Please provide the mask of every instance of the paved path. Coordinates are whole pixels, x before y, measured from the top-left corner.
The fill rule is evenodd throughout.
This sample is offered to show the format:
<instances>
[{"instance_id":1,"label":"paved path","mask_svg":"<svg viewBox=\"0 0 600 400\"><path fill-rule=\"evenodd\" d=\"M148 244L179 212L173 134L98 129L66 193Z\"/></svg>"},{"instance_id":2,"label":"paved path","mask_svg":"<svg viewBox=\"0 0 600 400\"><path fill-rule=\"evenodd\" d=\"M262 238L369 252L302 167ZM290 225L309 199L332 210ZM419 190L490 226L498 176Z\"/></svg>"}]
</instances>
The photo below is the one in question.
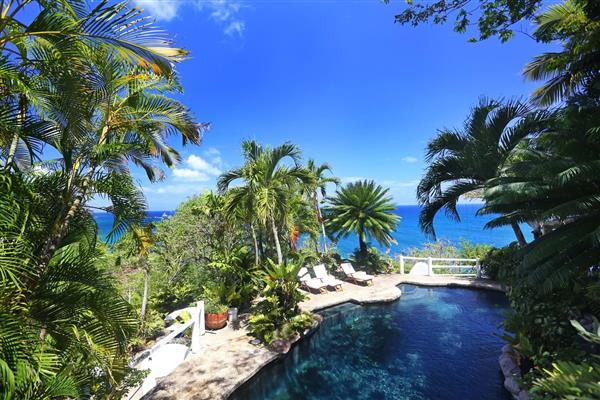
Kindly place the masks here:
<instances>
[{"instance_id":1,"label":"paved path","mask_svg":"<svg viewBox=\"0 0 600 400\"><path fill-rule=\"evenodd\" d=\"M231 393L255 374L264 366L276 359L279 355L261 346L251 345L247 326L243 325L237 330L227 327L214 333L206 333L201 339L201 352L197 355L193 355L176 368L170 375L160 380L155 388L145 396L143 400L217 400L226 399ZM499 283L471 278L447 277L438 276L434 277L387 274L374 277L374 286L368 287L344 282L342 292L331 292L324 294L309 294L306 300L301 303L301 308L308 311L315 311L350 301L363 304L367 303L390 302L398 299L402 294L397 286L401 283L408 283L431 286L457 286L496 290L503 291Z\"/></svg>"}]
</instances>

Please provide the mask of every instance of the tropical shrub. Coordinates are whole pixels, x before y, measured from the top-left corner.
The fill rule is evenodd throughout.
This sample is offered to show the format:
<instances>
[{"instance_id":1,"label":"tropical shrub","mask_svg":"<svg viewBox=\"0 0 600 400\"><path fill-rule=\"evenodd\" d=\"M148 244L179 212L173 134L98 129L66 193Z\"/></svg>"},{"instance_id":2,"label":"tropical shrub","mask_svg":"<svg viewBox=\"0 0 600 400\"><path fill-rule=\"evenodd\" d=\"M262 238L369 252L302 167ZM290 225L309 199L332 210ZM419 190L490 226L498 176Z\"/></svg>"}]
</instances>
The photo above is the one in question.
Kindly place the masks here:
<instances>
[{"instance_id":1,"label":"tropical shrub","mask_svg":"<svg viewBox=\"0 0 600 400\"><path fill-rule=\"evenodd\" d=\"M502 274L509 275L514 272L510 272L516 270L521 260L518 253L519 249L518 245L515 242L502 248L493 248L488 250L481 258L481 269L483 276L487 277L494 280L498 280Z\"/></svg>"},{"instance_id":2,"label":"tropical shrub","mask_svg":"<svg viewBox=\"0 0 600 400\"><path fill-rule=\"evenodd\" d=\"M577 362L559 361L553 363L551 368L544 368L541 377L534 380L532 391L535 397L543 398L578 399L600 399L600 356L596 355L591 355L585 360L578 360ZM594 319L591 333L586 330L576 321L571 321L571 323L577 330L579 335L585 340L596 345L600 345L600 325L597 319Z\"/></svg>"},{"instance_id":3,"label":"tropical shrub","mask_svg":"<svg viewBox=\"0 0 600 400\"><path fill-rule=\"evenodd\" d=\"M370 274L390 273L394 271L398 270L398 265L391 257L386 254L381 254L377 248L371 246L365 254L358 249L354 251L350 258L351 262L360 269Z\"/></svg>"},{"instance_id":4,"label":"tropical shrub","mask_svg":"<svg viewBox=\"0 0 600 400\"><path fill-rule=\"evenodd\" d=\"M277 264L269 260L260 283L262 287L261 293L261 299L252 309L252 314L250 318L250 326L253 334L267 344L277 337L279 331L286 323L290 323L294 318L300 314L298 305L304 298L304 294L300 293L297 277L298 272L303 265L303 261L293 262L288 262L288 264ZM288 331L297 325L292 324L285 329Z\"/></svg>"}]
</instances>

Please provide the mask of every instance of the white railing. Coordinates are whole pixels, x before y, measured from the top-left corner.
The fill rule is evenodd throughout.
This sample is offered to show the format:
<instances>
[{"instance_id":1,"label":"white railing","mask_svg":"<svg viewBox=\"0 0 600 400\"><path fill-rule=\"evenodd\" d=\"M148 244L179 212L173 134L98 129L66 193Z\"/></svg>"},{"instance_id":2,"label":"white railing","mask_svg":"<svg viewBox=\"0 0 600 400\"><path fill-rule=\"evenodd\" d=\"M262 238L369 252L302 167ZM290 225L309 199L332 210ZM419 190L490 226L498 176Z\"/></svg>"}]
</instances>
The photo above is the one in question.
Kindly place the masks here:
<instances>
[{"instance_id":1,"label":"white railing","mask_svg":"<svg viewBox=\"0 0 600 400\"><path fill-rule=\"evenodd\" d=\"M131 363L131 367L141 369L149 369L150 373L144 380L142 384L128 393L124 398L128 400L139 399L153 388L156 384L156 378L162 377L165 369L170 370L174 369L177 365L184 361L190 351L195 354L200 353L200 336L205 334L204 305L204 301L198 301L196 307L191 307L174 312L180 314L185 311L189 312L191 316L190 320L180 324L175 324L172 328L171 333L157 341L154 346L138 355ZM191 349L187 350L186 354L182 357L178 354L173 353L171 359L165 359L164 355L159 356L160 360L156 366L152 358L161 349L192 326ZM156 369L161 369L163 372L157 372ZM170 348L168 352L173 351ZM168 366L164 363L171 364Z\"/></svg>"},{"instance_id":2,"label":"white railing","mask_svg":"<svg viewBox=\"0 0 600 400\"><path fill-rule=\"evenodd\" d=\"M408 261L426 262L427 266L426 276L443 275L477 276L475 277L479 278L482 276L480 262L479 258L445 258L423 257L414 257L399 255L400 269L400 273L405 275L405 262ZM433 269L440 269L459 270L455 273L435 273ZM474 272L465 273L464 270L470 270ZM446 263L444 264L438 264L440 263Z\"/></svg>"}]
</instances>

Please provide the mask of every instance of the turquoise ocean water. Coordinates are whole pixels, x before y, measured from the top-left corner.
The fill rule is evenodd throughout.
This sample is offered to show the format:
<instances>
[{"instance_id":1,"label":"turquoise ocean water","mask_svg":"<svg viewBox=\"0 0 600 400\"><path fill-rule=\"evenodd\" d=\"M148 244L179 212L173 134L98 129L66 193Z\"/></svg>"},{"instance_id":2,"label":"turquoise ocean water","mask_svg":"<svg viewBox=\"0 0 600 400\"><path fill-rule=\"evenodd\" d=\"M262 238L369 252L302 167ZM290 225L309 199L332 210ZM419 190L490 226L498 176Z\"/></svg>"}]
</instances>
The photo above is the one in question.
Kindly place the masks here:
<instances>
[{"instance_id":1,"label":"turquoise ocean water","mask_svg":"<svg viewBox=\"0 0 600 400\"><path fill-rule=\"evenodd\" d=\"M484 229L484 224L494 217L490 216L477 216L476 212L480 206L476 204L462 204L457 207L461 216L461 221L457 222L448 218L442 213L437 216L434 225L436 229L438 239L448 240L457 243L461 238L473 243L485 243L497 246L503 246L515 240L514 234L510 226L491 230ZM398 243L391 248L391 254L398 254L407 248L418 247L431 240L422 233L418 225L419 206L413 205L409 206L399 206L395 211L402 219L393 236ZM112 223L112 215L104 213L96 213L95 217L99 227L100 235L104 239L109 231ZM356 237L351 236L338 242L337 247L342 255L346 255L354 250L359 245ZM173 215L174 211L149 211L148 216L148 221L159 221L166 216ZM522 228L528 240L532 239L529 228L526 224Z\"/></svg>"}]
</instances>

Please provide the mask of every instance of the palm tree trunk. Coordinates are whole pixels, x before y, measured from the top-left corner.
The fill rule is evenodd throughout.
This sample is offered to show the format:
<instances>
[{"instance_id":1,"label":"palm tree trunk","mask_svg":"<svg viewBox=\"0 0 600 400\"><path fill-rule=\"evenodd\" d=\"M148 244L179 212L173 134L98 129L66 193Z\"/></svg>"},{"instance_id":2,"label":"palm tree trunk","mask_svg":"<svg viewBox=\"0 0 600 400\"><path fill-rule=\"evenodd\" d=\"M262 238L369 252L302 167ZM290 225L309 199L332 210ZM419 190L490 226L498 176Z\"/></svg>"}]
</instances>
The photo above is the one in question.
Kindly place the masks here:
<instances>
[{"instance_id":1,"label":"palm tree trunk","mask_svg":"<svg viewBox=\"0 0 600 400\"><path fill-rule=\"evenodd\" d=\"M140 315L140 333L144 334L143 333L144 329L145 317L147 305L148 283L148 270L145 266L144 271L144 281L143 294Z\"/></svg>"},{"instance_id":2,"label":"palm tree trunk","mask_svg":"<svg viewBox=\"0 0 600 400\"><path fill-rule=\"evenodd\" d=\"M283 259L281 247L280 242L278 236L278 230L276 226L275 221L273 217L271 217L272 230L273 232L275 243L277 253L278 263L280 266L283 262Z\"/></svg>"},{"instance_id":3,"label":"palm tree trunk","mask_svg":"<svg viewBox=\"0 0 600 400\"><path fill-rule=\"evenodd\" d=\"M87 192L89 185L89 178L86 177L79 192L74 199L65 216L61 223L59 229L54 234L49 236L44 245L41 252L40 261L38 265L38 273L41 273L47 266L61 240L63 239L67 232L71 222L79 209Z\"/></svg>"},{"instance_id":4,"label":"palm tree trunk","mask_svg":"<svg viewBox=\"0 0 600 400\"><path fill-rule=\"evenodd\" d=\"M326 255L328 252L327 244L326 242L327 238L324 223L320 209L317 196L318 196L316 192L315 191L314 199L314 203L317 215L318 220L320 224L323 237L323 251Z\"/></svg>"},{"instance_id":5,"label":"palm tree trunk","mask_svg":"<svg viewBox=\"0 0 600 400\"><path fill-rule=\"evenodd\" d=\"M255 265L259 266L259 250L256 232L253 224L250 224L251 228L252 235L253 239L255 254Z\"/></svg>"},{"instance_id":6,"label":"palm tree trunk","mask_svg":"<svg viewBox=\"0 0 600 400\"><path fill-rule=\"evenodd\" d=\"M513 222L511 222L511 226L514 232L520 247L524 247L528 244L527 243L521 229L518 224L519 223Z\"/></svg>"},{"instance_id":7,"label":"palm tree trunk","mask_svg":"<svg viewBox=\"0 0 600 400\"><path fill-rule=\"evenodd\" d=\"M26 108L26 97L22 93L19 97L19 110L18 121L19 129L14 133L9 150L5 167L8 170L13 164L16 153L18 146L19 139L23 129L22 126L25 118Z\"/></svg>"},{"instance_id":8,"label":"palm tree trunk","mask_svg":"<svg viewBox=\"0 0 600 400\"><path fill-rule=\"evenodd\" d=\"M359 235L359 249L360 253L364 256L366 256L367 252L367 247L366 243L363 239L362 236Z\"/></svg>"}]
</instances>

